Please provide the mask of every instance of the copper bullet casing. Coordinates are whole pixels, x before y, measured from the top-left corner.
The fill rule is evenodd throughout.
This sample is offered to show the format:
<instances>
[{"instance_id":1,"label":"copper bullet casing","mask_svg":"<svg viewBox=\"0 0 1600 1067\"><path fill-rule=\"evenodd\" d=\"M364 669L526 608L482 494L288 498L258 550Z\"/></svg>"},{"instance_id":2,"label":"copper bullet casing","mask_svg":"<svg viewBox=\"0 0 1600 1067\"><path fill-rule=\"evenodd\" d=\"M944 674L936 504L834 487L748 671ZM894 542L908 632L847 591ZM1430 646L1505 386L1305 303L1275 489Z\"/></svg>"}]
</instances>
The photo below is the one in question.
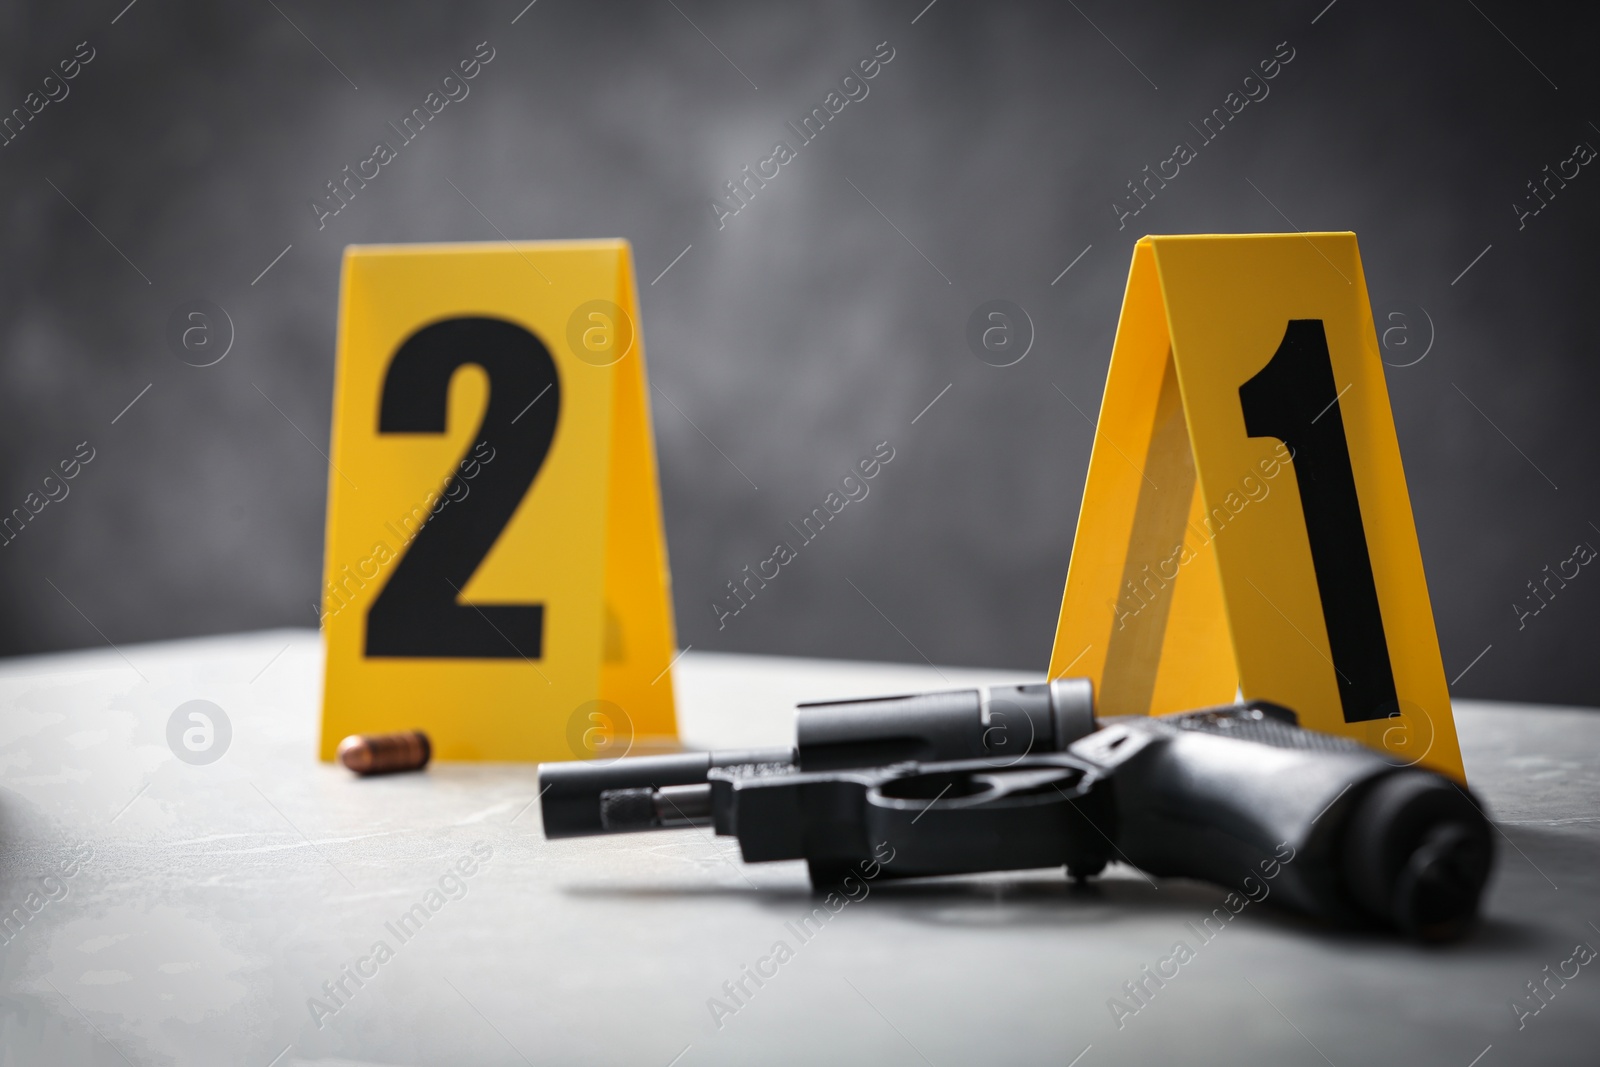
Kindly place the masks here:
<instances>
[{"instance_id":1,"label":"copper bullet casing","mask_svg":"<svg viewBox=\"0 0 1600 1067\"><path fill-rule=\"evenodd\" d=\"M398 733L371 735L353 735L345 738L338 747L338 759L348 769L363 776L418 770L426 766L431 757L431 744L426 734L421 731L407 731Z\"/></svg>"}]
</instances>

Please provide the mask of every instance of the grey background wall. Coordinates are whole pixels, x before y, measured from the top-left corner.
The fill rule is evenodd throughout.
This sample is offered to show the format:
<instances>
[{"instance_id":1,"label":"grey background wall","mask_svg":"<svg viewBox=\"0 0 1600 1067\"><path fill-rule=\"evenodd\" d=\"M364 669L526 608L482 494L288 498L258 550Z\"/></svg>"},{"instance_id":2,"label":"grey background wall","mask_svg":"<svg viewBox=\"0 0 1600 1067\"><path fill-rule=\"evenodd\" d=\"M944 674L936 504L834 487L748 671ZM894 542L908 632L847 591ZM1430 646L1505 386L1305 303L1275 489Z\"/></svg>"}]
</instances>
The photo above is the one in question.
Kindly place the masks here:
<instances>
[{"instance_id":1,"label":"grey background wall","mask_svg":"<svg viewBox=\"0 0 1600 1067\"><path fill-rule=\"evenodd\" d=\"M316 621L339 254L347 242L626 236L637 254L681 642L704 648L1041 668L1046 661L1089 452L1096 411L1133 241L1143 233L1352 229L1359 233L1375 312L1390 333L1388 378L1448 671L1458 695L1600 703L1600 580L1584 572L1521 626L1514 604L1579 542L1600 544L1592 307L1600 178L1585 168L1521 227L1514 205L1581 140L1600 146L1590 25L1562 5L1444 4L976 4L959 0L759 5L687 0L594 4L549 0L444 5L136 2L8 4L0 14L0 106L13 108L85 40L95 56L0 154L0 511L15 507L85 440L95 458L0 554L0 652L14 654ZM799 561L719 631L710 602L878 442L888 440L896 459ZM458 101L321 230L309 202L485 40L496 56ZM745 164L754 165L883 41L894 57L816 140L721 228L709 202ZM1156 164L1284 41L1294 59L1125 229L1110 207L1146 164ZM181 364L162 338L172 308L199 296L226 308L237 335L227 359L206 369ZM1038 336L1023 362L1001 369L975 359L963 335L973 309L994 297L1025 307Z\"/></svg>"}]
</instances>

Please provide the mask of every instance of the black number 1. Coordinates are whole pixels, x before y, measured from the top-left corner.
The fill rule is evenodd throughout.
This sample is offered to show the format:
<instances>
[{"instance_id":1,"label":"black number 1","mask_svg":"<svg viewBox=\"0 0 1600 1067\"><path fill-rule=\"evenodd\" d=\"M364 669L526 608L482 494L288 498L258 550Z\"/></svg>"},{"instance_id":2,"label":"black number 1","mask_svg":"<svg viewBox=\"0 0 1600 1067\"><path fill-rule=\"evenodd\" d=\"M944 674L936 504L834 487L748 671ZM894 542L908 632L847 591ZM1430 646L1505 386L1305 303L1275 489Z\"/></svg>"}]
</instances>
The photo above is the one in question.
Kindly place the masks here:
<instances>
[{"instance_id":1,"label":"black number 1","mask_svg":"<svg viewBox=\"0 0 1600 1067\"><path fill-rule=\"evenodd\" d=\"M1279 438L1290 450L1298 481L1301 506L1346 723L1386 718L1398 709L1395 685L1334 377L1322 320L1290 320L1281 344L1263 369L1238 389L1248 436Z\"/></svg>"},{"instance_id":2,"label":"black number 1","mask_svg":"<svg viewBox=\"0 0 1600 1067\"><path fill-rule=\"evenodd\" d=\"M460 495L424 522L368 611L365 653L368 657L541 658L544 608L543 604L475 605L460 603L460 593L500 535L543 465L553 440L560 404L560 388L554 361L545 345L527 329L502 320L467 316L422 327L398 348L385 374L378 420L379 434L443 433L446 428L448 386L455 371L466 363L481 366L489 377L489 400L473 443L485 442L495 451ZM461 475L457 470L445 484L445 498Z\"/></svg>"}]
</instances>

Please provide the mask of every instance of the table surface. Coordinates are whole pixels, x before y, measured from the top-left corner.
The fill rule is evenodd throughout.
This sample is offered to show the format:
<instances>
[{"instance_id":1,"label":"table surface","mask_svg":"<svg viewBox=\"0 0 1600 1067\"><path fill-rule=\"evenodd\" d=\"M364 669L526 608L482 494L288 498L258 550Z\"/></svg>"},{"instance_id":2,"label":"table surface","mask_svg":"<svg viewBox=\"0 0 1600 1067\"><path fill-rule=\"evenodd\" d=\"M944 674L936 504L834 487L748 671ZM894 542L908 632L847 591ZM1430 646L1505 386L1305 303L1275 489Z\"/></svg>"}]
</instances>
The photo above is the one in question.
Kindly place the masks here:
<instances>
[{"instance_id":1,"label":"table surface","mask_svg":"<svg viewBox=\"0 0 1600 1067\"><path fill-rule=\"evenodd\" d=\"M422 774L361 781L314 758L322 651L315 632L272 632L14 660L0 668L0 908L23 915L0 933L0 1064L634 1064L650 1067L723 1063L1022 1064L1407 1064L1411 1067L1596 1062L1600 966L1585 966L1520 1026L1511 1004L1586 943L1600 948L1600 714L1589 710L1460 702L1455 709L1469 776L1503 831L1484 923L1465 943L1437 949L1330 931L1254 905L1206 945L1188 929L1222 902L1219 890L1114 867L1088 891L1074 891L1058 871L876 885L801 940L797 923L814 908L802 863L742 866L734 843L697 830L546 843L540 830L531 765L441 764ZM675 667L684 740L695 747L788 744L795 701L1020 680L1023 673L689 653ZM165 744L168 716L191 698L222 706L234 731L225 756L206 767L179 762ZM1195 957L1119 1027L1107 1003L1182 940ZM773 976L735 1001L723 990L782 941L790 948ZM429 917L420 929L394 927L419 902Z\"/></svg>"}]
</instances>

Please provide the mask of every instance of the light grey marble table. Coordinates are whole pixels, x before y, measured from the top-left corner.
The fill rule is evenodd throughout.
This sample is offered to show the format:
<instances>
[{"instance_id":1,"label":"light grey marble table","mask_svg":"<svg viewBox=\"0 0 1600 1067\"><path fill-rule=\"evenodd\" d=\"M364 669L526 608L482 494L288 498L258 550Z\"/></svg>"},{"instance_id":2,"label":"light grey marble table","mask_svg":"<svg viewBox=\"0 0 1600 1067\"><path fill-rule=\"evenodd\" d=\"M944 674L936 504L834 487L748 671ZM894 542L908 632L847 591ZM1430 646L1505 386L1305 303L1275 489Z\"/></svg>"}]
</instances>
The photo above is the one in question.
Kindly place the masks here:
<instances>
[{"instance_id":1,"label":"light grey marble table","mask_svg":"<svg viewBox=\"0 0 1600 1067\"><path fill-rule=\"evenodd\" d=\"M0 935L0 1064L298 1064L938 1064L1405 1064L1409 1067L1600 1063L1600 965L1585 965L1520 1022L1512 1006L1584 944L1600 947L1600 712L1461 702L1456 711L1469 775L1499 822L1501 848L1482 927L1467 943L1438 949L1330 932L1252 905L1205 945L1188 928L1221 902L1219 891L1114 867L1091 891L1073 891L1059 872L985 876L928 884L877 884L802 940L796 929L813 907L801 863L743 867L733 844L693 831L551 843L541 837L532 766L439 764L424 774L362 781L314 759L321 653L315 633L283 631L7 661L0 668L0 905L11 919ZM786 744L794 701L1022 679L1013 673L688 653L675 668L685 741L698 747ZM165 740L171 712L194 698L216 702L233 727L227 752L208 766L177 760ZM1184 940L1195 957L1119 1026L1107 1002ZM777 973L735 1000L724 989L784 941Z\"/></svg>"}]
</instances>

